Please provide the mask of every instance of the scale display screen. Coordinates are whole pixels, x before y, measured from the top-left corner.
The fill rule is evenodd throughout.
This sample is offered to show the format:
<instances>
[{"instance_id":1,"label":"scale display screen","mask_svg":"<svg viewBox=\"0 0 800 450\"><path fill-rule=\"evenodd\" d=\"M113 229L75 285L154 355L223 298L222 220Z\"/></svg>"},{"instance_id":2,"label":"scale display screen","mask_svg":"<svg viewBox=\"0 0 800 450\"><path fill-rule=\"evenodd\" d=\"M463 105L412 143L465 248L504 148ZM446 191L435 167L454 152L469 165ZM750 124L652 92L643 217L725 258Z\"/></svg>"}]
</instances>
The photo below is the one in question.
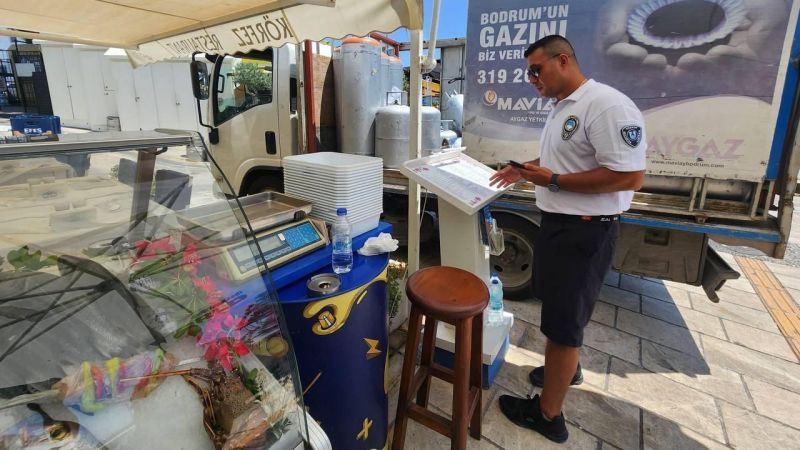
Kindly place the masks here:
<instances>
[{"instance_id":1,"label":"scale display screen","mask_svg":"<svg viewBox=\"0 0 800 450\"><path fill-rule=\"evenodd\" d=\"M291 254L295 256L324 244L322 238L311 222L306 220L275 230L270 230L258 236L257 240L261 249L263 258L267 266L271 268L277 265L272 263ZM253 256L248 244L242 244L228 251L239 272L244 274L257 268L257 260Z\"/></svg>"}]
</instances>

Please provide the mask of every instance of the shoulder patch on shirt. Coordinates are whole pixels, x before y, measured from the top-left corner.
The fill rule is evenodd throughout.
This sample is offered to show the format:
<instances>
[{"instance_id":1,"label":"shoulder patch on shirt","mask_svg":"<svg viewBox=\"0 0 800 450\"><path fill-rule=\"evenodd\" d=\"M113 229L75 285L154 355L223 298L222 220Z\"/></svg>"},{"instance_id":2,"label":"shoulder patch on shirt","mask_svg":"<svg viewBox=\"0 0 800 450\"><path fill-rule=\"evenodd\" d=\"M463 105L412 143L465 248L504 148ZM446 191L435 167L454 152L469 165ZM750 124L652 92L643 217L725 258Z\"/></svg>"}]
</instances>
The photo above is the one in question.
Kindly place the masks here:
<instances>
[{"instance_id":1,"label":"shoulder patch on shirt","mask_svg":"<svg viewBox=\"0 0 800 450\"><path fill-rule=\"evenodd\" d=\"M565 121L563 125L561 134L562 140L569 140L577 130L579 126L579 120L577 116L571 115Z\"/></svg>"},{"instance_id":2,"label":"shoulder patch on shirt","mask_svg":"<svg viewBox=\"0 0 800 450\"><path fill-rule=\"evenodd\" d=\"M630 147L635 148L640 144L642 137L642 127L635 125L629 125L621 128L620 133L624 142Z\"/></svg>"}]
</instances>

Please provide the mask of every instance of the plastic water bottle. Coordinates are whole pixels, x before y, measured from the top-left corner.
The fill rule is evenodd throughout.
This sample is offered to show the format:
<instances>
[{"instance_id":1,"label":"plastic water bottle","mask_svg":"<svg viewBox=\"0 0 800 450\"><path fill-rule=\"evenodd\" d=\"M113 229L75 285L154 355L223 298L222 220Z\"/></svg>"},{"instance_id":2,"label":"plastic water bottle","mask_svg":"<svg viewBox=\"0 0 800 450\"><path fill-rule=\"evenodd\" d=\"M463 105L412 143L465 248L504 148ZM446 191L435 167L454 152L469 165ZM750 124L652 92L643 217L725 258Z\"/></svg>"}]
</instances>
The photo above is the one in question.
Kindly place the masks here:
<instances>
[{"instance_id":1,"label":"plastic water bottle","mask_svg":"<svg viewBox=\"0 0 800 450\"><path fill-rule=\"evenodd\" d=\"M347 208L338 208L336 221L334 223L332 229L332 244L333 248L332 255L332 263L333 271L338 274L349 272L352 268L353 260L351 233L351 228L347 218Z\"/></svg>"},{"instance_id":2,"label":"plastic water bottle","mask_svg":"<svg viewBox=\"0 0 800 450\"><path fill-rule=\"evenodd\" d=\"M503 287L502 282L499 278L496 273L492 272L489 283L489 301L487 319L488 326L500 326L503 322Z\"/></svg>"}]
</instances>

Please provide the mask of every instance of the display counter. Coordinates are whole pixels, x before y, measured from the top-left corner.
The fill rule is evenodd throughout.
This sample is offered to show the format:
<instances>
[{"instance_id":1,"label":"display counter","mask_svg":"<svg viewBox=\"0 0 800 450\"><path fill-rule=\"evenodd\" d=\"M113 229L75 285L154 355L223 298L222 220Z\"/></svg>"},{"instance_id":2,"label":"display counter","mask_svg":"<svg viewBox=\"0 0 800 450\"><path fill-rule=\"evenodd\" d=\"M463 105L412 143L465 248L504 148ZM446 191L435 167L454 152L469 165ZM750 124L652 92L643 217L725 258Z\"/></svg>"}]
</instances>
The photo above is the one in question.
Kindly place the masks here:
<instances>
[{"instance_id":1,"label":"display counter","mask_svg":"<svg viewBox=\"0 0 800 450\"><path fill-rule=\"evenodd\" d=\"M115 132L59 136L57 142L0 145L0 233L0 448L215 449L291 449L315 446L308 434L319 435L316 422L306 417L293 345L254 230L239 202L214 198L214 178L207 163L191 163L185 157L187 146L203 145L197 135L148 132ZM57 160L64 156L89 155L90 164L82 176ZM202 226L204 215L214 215L214 223L225 223L229 232ZM258 276L244 276L231 265L233 248L240 268L251 266Z\"/></svg>"}]
</instances>

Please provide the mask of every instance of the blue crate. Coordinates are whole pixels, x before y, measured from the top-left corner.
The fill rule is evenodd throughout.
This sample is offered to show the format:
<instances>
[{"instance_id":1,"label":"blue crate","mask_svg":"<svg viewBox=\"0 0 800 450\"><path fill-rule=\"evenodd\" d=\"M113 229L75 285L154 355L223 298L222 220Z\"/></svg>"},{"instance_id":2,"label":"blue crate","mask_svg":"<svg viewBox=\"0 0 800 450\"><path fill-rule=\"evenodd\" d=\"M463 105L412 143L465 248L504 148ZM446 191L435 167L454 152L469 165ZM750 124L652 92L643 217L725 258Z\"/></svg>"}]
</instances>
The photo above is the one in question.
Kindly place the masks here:
<instances>
[{"instance_id":1,"label":"blue crate","mask_svg":"<svg viewBox=\"0 0 800 450\"><path fill-rule=\"evenodd\" d=\"M61 125L59 116L49 115L21 115L10 118L12 132L16 132L27 135L39 135L48 133L61 134Z\"/></svg>"}]
</instances>

